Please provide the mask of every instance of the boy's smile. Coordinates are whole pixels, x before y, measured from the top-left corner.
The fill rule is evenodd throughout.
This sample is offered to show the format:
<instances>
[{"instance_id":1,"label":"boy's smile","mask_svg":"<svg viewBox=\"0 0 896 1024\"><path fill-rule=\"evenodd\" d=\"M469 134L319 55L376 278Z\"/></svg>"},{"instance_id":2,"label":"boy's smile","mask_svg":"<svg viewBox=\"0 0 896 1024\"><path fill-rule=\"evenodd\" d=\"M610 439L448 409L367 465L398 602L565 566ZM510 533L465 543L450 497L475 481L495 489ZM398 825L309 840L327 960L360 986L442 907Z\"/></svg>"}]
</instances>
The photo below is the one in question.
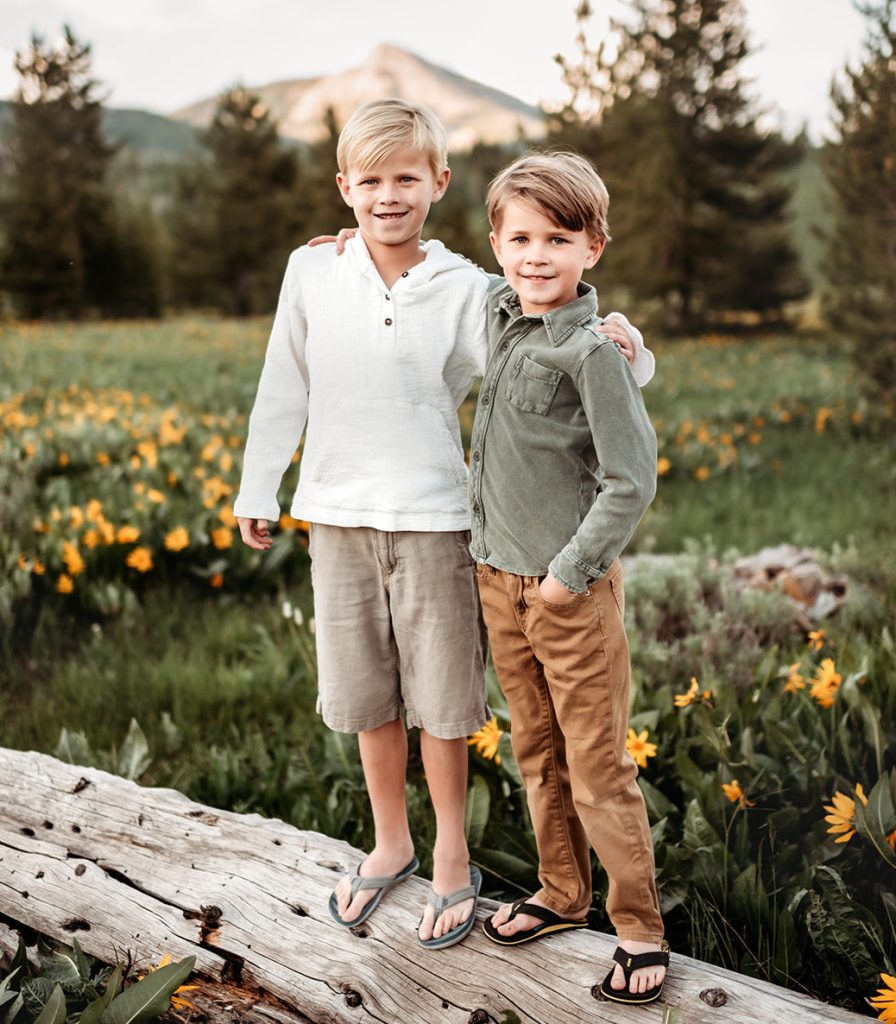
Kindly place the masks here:
<instances>
[{"instance_id":1,"label":"boy's smile","mask_svg":"<svg viewBox=\"0 0 896 1024\"><path fill-rule=\"evenodd\" d=\"M557 225L532 203L515 199L507 202L503 208L500 227L489 235L493 249L508 282L518 294L523 314L540 316L577 298L577 287L583 271L595 265L603 250L604 242L593 240L585 229L576 231Z\"/></svg>"},{"instance_id":2,"label":"boy's smile","mask_svg":"<svg viewBox=\"0 0 896 1024\"><path fill-rule=\"evenodd\" d=\"M345 175L339 174L336 179L344 199L353 210L368 249L372 250L379 246L417 246L431 204L439 200L447 188L450 172L446 169L436 176L425 153L411 147L404 147L395 151L378 164L363 171L350 167Z\"/></svg>"}]
</instances>

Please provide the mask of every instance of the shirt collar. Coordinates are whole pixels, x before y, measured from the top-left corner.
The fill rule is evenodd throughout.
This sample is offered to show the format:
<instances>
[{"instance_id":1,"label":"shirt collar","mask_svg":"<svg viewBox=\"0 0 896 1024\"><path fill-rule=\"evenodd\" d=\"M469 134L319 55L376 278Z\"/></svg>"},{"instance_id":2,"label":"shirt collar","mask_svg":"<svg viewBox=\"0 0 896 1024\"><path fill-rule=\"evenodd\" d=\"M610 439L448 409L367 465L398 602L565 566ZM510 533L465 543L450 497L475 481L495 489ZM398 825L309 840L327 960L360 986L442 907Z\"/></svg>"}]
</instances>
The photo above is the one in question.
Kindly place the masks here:
<instances>
[{"instance_id":1,"label":"shirt collar","mask_svg":"<svg viewBox=\"0 0 896 1024\"><path fill-rule=\"evenodd\" d=\"M577 286L577 298L544 314L528 315L523 314L517 293L508 284L500 294L499 308L513 319L523 316L531 320L541 320L549 340L555 346L559 345L580 326L591 322L596 318L598 305L597 293L594 287L580 280Z\"/></svg>"}]
</instances>

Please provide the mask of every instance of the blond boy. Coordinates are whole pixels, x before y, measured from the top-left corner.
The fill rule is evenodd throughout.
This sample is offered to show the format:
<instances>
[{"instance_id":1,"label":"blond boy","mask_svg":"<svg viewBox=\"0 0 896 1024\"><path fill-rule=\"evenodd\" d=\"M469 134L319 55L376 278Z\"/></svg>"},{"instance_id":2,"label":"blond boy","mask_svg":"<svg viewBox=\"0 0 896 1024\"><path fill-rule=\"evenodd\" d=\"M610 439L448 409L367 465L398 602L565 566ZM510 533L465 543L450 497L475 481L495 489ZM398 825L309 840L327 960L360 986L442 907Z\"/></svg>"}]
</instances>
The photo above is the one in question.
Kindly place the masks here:
<instances>
[{"instance_id":1,"label":"blond boy","mask_svg":"<svg viewBox=\"0 0 896 1024\"><path fill-rule=\"evenodd\" d=\"M471 492L473 519L471 544L494 664L511 713L513 749L524 781L539 854L540 890L533 898L506 905L485 923L485 933L498 944L514 945L583 926L592 897L589 842L609 875L608 913L618 934L617 965L601 984L605 997L626 1002L650 1002L661 994L668 957L656 893L651 835L634 761L626 751L630 664L623 618L623 579L618 557L655 494L656 440L637 385L598 319L594 289L580 281L584 270L597 264L608 238L606 188L589 162L575 154L557 153L521 157L491 183L487 199L492 245L506 279L491 286L487 308L489 351L472 437Z\"/></svg>"},{"instance_id":2,"label":"blond boy","mask_svg":"<svg viewBox=\"0 0 896 1024\"><path fill-rule=\"evenodd\" d=\"M485 645L469 543L468 480L456 411L482 367L486 281L477 269L433 240L421 245L420 234L431 204L440 200L449 183L444 129L430 111L416 104L390 99L361 106L339 135L337 183L360 228L338 259L333 245L302 247L290 256L251 420L236 513L245 544L263 551L271 546L268 521L278 519L277 489L307 424L300 479L290 512L309 523L319 672L318 711L333 730L357 733L376 831L376 846L353 874L340 880L329 903L334 920L348 927L363 923L389 889L418 867L406 810L407 726L419 727L422 758L436 819L433 886L417 932L422 945L438 948L460 941L470 929L481 878L469 860L464 830L468 735L489 719L484 682Z\"/></svg>"}]
</instances>

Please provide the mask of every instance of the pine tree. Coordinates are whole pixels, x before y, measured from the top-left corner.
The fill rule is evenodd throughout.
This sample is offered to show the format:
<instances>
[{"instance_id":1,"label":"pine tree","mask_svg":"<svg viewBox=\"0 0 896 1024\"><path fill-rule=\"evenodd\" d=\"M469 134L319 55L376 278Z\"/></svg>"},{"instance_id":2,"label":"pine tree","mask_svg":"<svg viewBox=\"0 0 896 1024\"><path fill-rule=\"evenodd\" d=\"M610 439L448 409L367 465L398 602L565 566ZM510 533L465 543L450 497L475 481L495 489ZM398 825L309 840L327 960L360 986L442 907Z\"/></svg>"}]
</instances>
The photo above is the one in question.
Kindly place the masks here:
<instances>
[{"instance_id":1,"label":"pine tree","mask_svg":"<svg viewBox=\"0 0 896 1024\"><path fill-rule=\"evenodd\" d=\"M635 297L654 301L667 328L684 328L706 323L729 311L751 311L767 318L779 316L785 303L805 294L805 285L787 235L785 209L790 195L781 175L800 155L799 147L756 125L757 112L745 93L739 66L749 52L740 0L632 0L634 23L613 22L618 38L618 56L613 60L601 50L591 50L580 29L578 63L559 59L572 99L555 118L555 139L579 147L594 159L610 190L614 242L604 261L613 281L624 281ZM577 9L582 26L590 13L587 2Z\"/></svg>"},{"instance_id":2,"label":"pine tree","mask_svg":"<svg viewBox=\"0 0 896 1024\"><path fill-rule=\"evenodd\" d=\"M26 317L79 316L90 309L106 309L109 287L115 272L115 213L106 175L115 150L102 133L102 104L97 95L98 83L91 75L90 46L79 42L67 26L61 43L51 48L36 34L25 51L16 54L16 68L22 81L11 105L11 120L3 145L4 200L3 205L4 240L0 263L0 280L20 313Z\"/></svg>"},{"instance_id":3,"label":"pine tree","mask_svg":"<svg viewBox=\"0 0 896 1024\"><path fill-rule=\"evenodd\" d=\"M211 305L229 314L244 315L268 311L274 307L288 252L302 241L298 236L299 205L297 201L298 159L295 150L286 147L279 138L276 123L258 96L240 87L221 95L210 127L203 136L204 155L181 168L172 213L175 297L184 305Z\"/></svg>"},{"instance_id":4,"label":"pine tree","mask_svg":"<svg viewBox=\"0 0 896 1024\"><path fill-rule=\"evenodd\" d=\"M824 147L823 164L835 198L835 223L830 242L827 269L831 287L827 305L830 321L854 343L858 367L866 378L871 395L892 404L896 401L896 0L870 0L855 6L868 20L865 61L855 70L847 69L844 82L832 85L837 139Z\"/></svg>"}]
</instances>

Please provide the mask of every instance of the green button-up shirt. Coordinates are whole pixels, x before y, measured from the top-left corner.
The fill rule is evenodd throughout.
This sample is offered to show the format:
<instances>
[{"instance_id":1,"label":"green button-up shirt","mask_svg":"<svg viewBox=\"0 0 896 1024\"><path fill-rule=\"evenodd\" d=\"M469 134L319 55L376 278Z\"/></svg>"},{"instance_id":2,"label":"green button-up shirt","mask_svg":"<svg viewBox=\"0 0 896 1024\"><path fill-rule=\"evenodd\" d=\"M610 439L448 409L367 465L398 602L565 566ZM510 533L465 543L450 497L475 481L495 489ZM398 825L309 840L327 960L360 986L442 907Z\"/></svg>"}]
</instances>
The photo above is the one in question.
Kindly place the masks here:
<instances>
[{"instance_id":1,"label":"green button-up shirt","mask_svg":"<svg viewBox=\"0 0 896 1024\"><path fill-rule=\"evenodd\" d=\"M625 547L656 491L656 438L638 387L623 356L601 331L595 289L580 282L578 299L542 315L524 316L514 290L501 279L491 285L487 315L489 355L481 386L471 445L472 554L477 560L515 574L537 576L550 573L572 592L581 592L602 576Z\"/></svg>"}]
</instances>

